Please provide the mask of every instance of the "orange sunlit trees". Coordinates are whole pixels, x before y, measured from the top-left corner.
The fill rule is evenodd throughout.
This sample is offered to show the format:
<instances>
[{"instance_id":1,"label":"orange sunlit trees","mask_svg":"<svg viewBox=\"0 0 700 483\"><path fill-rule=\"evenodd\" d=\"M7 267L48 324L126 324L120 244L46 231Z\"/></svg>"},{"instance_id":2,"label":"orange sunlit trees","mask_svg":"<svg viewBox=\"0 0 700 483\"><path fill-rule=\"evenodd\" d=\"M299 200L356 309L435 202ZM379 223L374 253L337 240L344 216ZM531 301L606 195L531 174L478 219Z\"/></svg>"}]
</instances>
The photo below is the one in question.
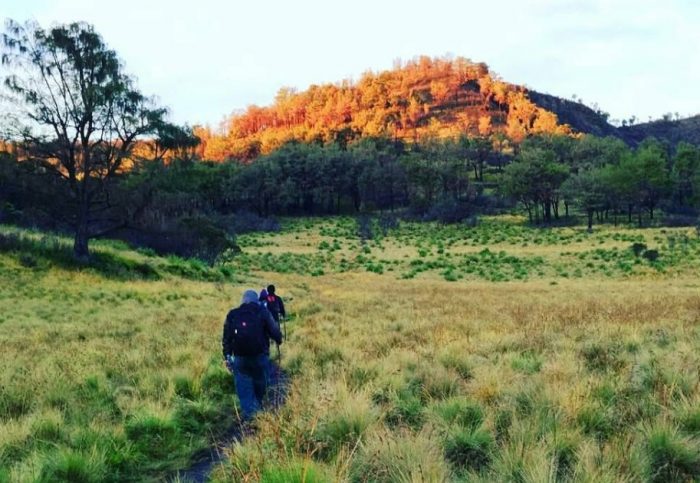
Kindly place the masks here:
<instances>
[{"instance_id":1,"label":"orange sunlit trees","mask_svg":"<svg viewBox=\"0 0 700 483\"><path fill-rule=\"evenodd\" d=\"M231 115L222 134L213 133L205 142L209 159L221 160L230 158L249 159L258 151L262 154L268 153L290 140L326 142L335 139L337 133L351 132L360 137L385 135L393 139L414 141L426 134L450 137L464 133L473 136L488 136L502 132L517 144L530 134L544 132L563 132L554 114L540 109L529 99L525 90L499 80L490 73L486 64L472 62L465 58L448 59L423 56L403 63L397 62L393 70L365 73L356 84L346 80L336 84L314 85L302 93L290 88L281 88L272 105L267 107L250 106L244 113ZM226 142L214 141L222 136Z\"/></svg>"}]
</instances>

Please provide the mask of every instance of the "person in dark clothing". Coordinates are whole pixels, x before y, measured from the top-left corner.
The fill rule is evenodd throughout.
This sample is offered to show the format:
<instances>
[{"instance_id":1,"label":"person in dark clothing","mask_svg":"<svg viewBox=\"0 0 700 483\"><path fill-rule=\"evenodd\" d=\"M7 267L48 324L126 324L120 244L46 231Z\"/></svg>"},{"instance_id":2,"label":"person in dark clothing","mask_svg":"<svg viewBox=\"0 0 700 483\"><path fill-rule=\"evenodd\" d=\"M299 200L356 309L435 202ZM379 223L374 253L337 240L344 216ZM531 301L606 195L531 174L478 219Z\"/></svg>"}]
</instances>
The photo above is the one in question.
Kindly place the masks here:
<instances>
[{"instance_id":1,"label":"person in dark clothing","mask_svg":"<svg viewBox=\"0 0 700 483\"><path fill-rule=\"evenodd\" d=\"M246 290L243 296L241 306L228 312L224 325L222 341L222 350L227 366L233 373L237 394L239 398L243 420L250 420L261 410L267 388L270 367L269 358L269 340L273 339L278 345L282 343L282 336L278 325L269 311L259 304L258 295L254 290Z\"/></svg>"},{"instance_id":2,"label":"person in dark clothing","mask_svg":"<svg viewBox=\"0 0 700 483\"><path fill-rule=\"evenodd\" d=\"M268 293L266 289L264 288L263 288L260 293L259 300L260 304L264 307L267 308L267 301Z\"/></svg>"},{"instance_id":3,"label":"person in dark clothing","mask_svg":"<svg viewBox=\"0 0 700 483\"><path fill-rule=\"evenodd\" d=\"M275 294L275 290L276 290L274 285L269 285L267 288L268 295L267 296L267 308L270 312L275 320L275 321L279 322L282 317L282 319L286 318L286 314L284 304L282 298Z\"/></svg>"}]
</instances>

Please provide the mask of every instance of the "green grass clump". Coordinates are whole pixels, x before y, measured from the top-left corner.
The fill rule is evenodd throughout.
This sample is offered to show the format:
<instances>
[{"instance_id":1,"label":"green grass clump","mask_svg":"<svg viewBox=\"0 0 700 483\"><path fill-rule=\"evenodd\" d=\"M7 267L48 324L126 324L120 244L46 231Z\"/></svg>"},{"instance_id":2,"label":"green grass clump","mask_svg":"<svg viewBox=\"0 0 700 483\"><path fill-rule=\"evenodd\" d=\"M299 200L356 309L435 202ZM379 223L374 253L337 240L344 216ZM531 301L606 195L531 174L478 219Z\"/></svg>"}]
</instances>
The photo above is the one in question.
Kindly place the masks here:
<instances>
[{"instance_id":1,"label":"green grass clump","mask_svg":"<svg viewBox=\"0 0 700 483\"><path fill-rule=\"evenodd\" d=\"M38 481L44 482L96 483L104 481L107 474L107 470L104 459L104 456L93 452L89 455L68 450L59 450L46 456L41 467L40 475Z\"/></svg>"},{"instance_id":2,"label":"green grass clump","mask_svg":"<svg viewBox=\"0 0 700 483\"><path fill-rule=\"evenodd\" d=\"M420 433L415 434L399 432L395 434L378 434L362 444L359 450L350 462L349 477L350 482L370 482L374 483L387 482L407 482L432 481L436 482L447 481L449 474L443 462L443 457L439 448L426 434Z\"/></svg>"},{"instance_id":3,"label":"green grass clump","mask_svg":"<svg viewBox=\"0 0 700 483\"><path fill-rule=\"evenodd\" d=\"M540 371L542 366L542 359L532 352L527 352L514 357L511 362L511 367L515 370L528 375L534 374Z\"/></svg>"},{"instance_id":4,"label":"green grass clump","mask_svg":"<svg viewBox=\"0 0 700 483\"><path fill-rule=\"evenodd\" d=\"M444 451L445 457L450 464L459 471L467 469L478 471L486 467L489 463L491 459L491 452L494 446L494 440L492 435L488 431L481 429L475 429L457 428L449 434L444 444Z\"/></svg>"},{"instance_id":5,"label":"green grass clump","mask_svg":"<svg viewBox=\"0 0 700 483\"><path fill-rule=\"evenodd\" d=\"M675 482L694 481L700 478L700 442L683 436L674 428L666 426L657 426L650 429L646 437L645 448L649 463L649 480L655 482Z\"/></svg>"},{"instance_id":6,"label":"green grass clump","mask_svg":"<svg viewBox=\"0 0 700 483\"><path fill-rule=\"evenodd\" d=\"M485 416L484 410L478 403L462 398L455 398L437 402L429 410L438 418L439 422L449 427L458 426L472 430L478 428L484 422Z\"/></svg>"},{"instance_id":7,"label":"green grass clump","mask_svg":"<svg viewBox=\"0 0 700 483\"><path fill-rule=\"evenodd\" d=\"M324 483L329 481L328 476L324 470L317 464L311 460L295 460L281 465L271 463L265 466L260 477L260 483Z\"/></svg>"},{"instance_id":8,"label":"green grass clump","mask_svg":"<svg viewBox=\"0 0 700 483\"><path fill-rule=\"evenodd\" d=\"M581 351L581 355L588 369L594 371L618 370L624 365L624 361L621 356L621 346L613 342L601 342L586 345Z\"/></svg>"},{"instance_id":9,"label":"green grass clump","mask_svg":"<svg viewBox=\"0 0 700 483\"><path fill-rule=\"evenodd\" d=\"M365 401L348 400L338 412L333 412L320 422L315 436L319 449L318 454L325 459L335 456L342 447L346 447L350 450L360 444L363 436L367 430L378 418L375 410L367 405Z\"/></svg>"}]
</instances>

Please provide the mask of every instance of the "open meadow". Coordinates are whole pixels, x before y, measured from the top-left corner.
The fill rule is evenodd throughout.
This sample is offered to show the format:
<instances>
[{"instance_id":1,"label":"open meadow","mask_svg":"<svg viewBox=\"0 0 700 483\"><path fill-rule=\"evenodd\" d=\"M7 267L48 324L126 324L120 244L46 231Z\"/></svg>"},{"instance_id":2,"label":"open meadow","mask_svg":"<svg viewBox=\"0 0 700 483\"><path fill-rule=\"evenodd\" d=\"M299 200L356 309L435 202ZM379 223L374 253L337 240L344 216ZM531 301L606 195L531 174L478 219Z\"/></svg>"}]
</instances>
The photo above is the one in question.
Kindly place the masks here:
<instances>
[{"instance_id":1,"label":"open meadow","mask_svg":"<svg viewBox=\"0 0 700 483\"><path fill-rule=\"evenodd\" d=\"M279 233L252 233L238 237L243 253L218 266L131 250L121 242L96 241L90 267L72 261L68 239L2 226L0 235L0 481L145 481L170 478L231 428L238 415L233 383L221 361L220 336L225 311L238 302L243 289L275 282L291 313L281 363L291 380L286 403L279 411L261 415L255 433L227 450L229 459L212 471L212 481L312 482L317 481L389 482L450 481L699 481L700 473L700 239L696 229L600 227L590 234L582 227L532 228L516 217L484 218L472 226L398 222L386 216L373 219L331 218L286 220Z\"/></svg>"}]
</instances>

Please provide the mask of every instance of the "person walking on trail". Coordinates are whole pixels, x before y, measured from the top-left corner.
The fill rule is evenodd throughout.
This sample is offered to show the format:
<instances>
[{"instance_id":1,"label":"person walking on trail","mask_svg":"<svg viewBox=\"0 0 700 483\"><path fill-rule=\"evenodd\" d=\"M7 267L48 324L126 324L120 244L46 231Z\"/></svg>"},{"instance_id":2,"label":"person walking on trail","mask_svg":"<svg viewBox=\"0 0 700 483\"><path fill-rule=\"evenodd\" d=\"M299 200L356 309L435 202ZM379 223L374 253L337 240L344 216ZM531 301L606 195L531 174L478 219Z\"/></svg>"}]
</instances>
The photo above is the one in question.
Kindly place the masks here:
<instances>
[{"instance_id":1,"label":"person walking on trail","mask_svg":"<svg viewBox=\"0 0 700 483\"><path fill-rule=\"evenodd\" d=\"M279 322L281 318L286 318L286 314L284 304L282 298L275 294L275 290L276 292L275 286L271 284L267 288L267 308L271 313L275 321Z\"/></svg>"},{"instance_id":2,"label":"person walking on trail","mask_svg":"<svg viewBox=\"0 0 700 483\"><path fill-rule=\"evenodd\" d=\"M268 294L267 289L263 288L260 293L259 299L260 305L266 308L267 308L267 300Z\"/></svg>"},{"instance_id":3,"label":"person walking on trail","mask_svg":"<svg viewBox=\"0 0 700 483\"><path fill-rule=\"evenodd\" d=\"M282 335L278 325L269 311L259 304L258 295L254 290L246 290L243 295L240 307L233 309L227 314L223 331L222 344L223 354L227 367L232 371L244 421L250 421L262 407L268 383L270 367L269 358L269 340L273 339L278 345L282 343Z\"/></svg>"}]
</instances>

